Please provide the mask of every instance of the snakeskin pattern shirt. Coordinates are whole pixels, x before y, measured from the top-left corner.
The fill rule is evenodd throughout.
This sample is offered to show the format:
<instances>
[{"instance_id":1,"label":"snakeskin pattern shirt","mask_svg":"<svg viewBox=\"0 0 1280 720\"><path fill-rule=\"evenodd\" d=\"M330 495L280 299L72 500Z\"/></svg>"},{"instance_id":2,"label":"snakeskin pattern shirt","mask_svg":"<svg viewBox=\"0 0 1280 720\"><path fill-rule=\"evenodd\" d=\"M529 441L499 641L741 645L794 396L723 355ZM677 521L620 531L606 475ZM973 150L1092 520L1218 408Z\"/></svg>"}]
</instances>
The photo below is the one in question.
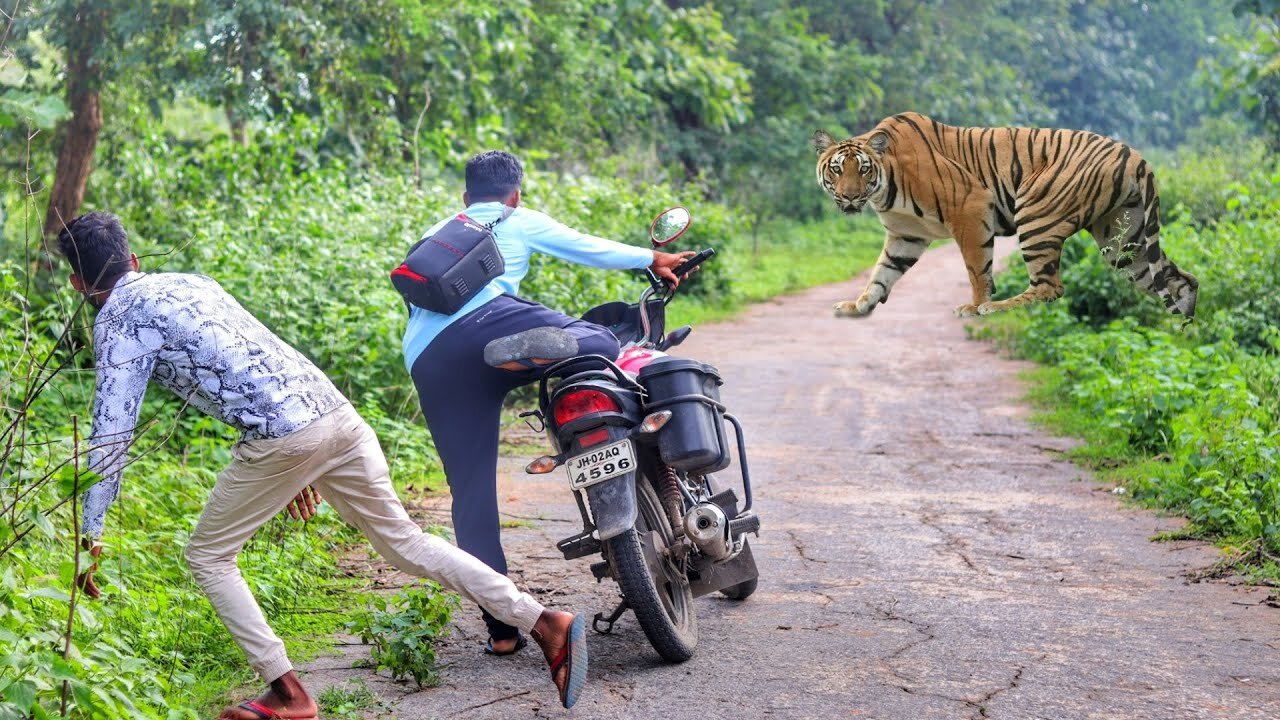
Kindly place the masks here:
<instances>
[{"instance_id":1,"label":"snakeskin pattern shirt","mask_svg":"<svg viewBox=\"0 0 1280 720\"><path fill-rule=\"evenodd\" d=\"M118 495L122 473L149 381L155 381L199 410L240 430L243 440L284 437L348 401L310 360L269 331L211 278L190 274L129 272L118 281L97 316L94 331L96 382L89 464L103 479L85 492L83 532L92 539L101 536L106 511Z\"/></svg>"}]
</instances>

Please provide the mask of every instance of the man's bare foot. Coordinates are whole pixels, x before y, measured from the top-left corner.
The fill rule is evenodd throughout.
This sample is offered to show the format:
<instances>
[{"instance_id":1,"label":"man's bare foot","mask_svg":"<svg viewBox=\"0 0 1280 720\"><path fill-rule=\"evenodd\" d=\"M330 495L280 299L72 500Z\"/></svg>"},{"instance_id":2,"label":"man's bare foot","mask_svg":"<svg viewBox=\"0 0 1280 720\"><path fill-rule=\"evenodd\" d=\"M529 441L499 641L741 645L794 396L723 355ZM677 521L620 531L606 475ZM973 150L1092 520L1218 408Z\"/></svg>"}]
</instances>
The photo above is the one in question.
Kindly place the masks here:
<instances>
[{"instance_id":1,"label":"man's bare foot","mask_svg":"<svg viewBox=\"0 0 1280 720\"><path fill-rule=\"evenodd\" d=\"M318 708L301 683L295 672L291 671L270 683L270 689L255 699L244 704L225 708L218 720L269 720L274 718L314 720L317 716ZM249 709L255 704L259 708Z\"/></svg>"},{"instance_id":2,"label":"man's bare foot","mask_svg":"<svg viewBox=\"0 0 1280 720\"><path fill-rule=\"evenodd\" d=\"M575 617L572 613L547 609L543 611L538 621L529 633L542 650L545 658L549 665L556 659L569 641L569 631ZM562 667L552 679L558 689L563 689L568 677L567 667Z\"/></svg>"},{"instance_id":3,"label":"man's bare foot","mask_svg":"<svg viewBox=\"0 0 1280 720\"><path fill-rule=\"evenodd\" d=\"M486 651L487 654L500 656L513 654L523 648L528 643L522 636L518 635L516 637L507 639L495 639L490 637Z\"/></svg>"}]
</instances>

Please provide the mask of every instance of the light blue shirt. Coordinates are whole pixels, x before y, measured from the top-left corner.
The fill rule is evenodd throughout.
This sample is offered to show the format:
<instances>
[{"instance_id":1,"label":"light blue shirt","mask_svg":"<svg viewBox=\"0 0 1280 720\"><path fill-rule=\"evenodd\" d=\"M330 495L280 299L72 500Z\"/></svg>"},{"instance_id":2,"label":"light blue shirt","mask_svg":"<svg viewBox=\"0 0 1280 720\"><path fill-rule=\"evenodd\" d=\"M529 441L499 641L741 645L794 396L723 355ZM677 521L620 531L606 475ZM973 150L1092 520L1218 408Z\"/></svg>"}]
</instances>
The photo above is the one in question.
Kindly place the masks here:
<instances>
[{"instance_id":1,"label":"light blue shirt","mask_svg":"<svg viewBox=\"0 0 1280 720\"><path fill-rule=\"evenodd\" d=\"M412 306L402 344L406 368L411 370L416 359L441 332L455 321L505 293L518 294L520 283L527 274L532 253L539 252L572 262L603 269L639 269L651 266L654 252L645 248L632 246L586 234L558 222L541 212L521 207L493 228L496 241L505 263L505 272L493 280L462 308L452 315L436 313ZM474 203L463 212L478 223L486 224L498 219L506 206L497 201ZM424 236L434 234L455 216L450 215L425 231Z\"/></svg>"}]
</instances>

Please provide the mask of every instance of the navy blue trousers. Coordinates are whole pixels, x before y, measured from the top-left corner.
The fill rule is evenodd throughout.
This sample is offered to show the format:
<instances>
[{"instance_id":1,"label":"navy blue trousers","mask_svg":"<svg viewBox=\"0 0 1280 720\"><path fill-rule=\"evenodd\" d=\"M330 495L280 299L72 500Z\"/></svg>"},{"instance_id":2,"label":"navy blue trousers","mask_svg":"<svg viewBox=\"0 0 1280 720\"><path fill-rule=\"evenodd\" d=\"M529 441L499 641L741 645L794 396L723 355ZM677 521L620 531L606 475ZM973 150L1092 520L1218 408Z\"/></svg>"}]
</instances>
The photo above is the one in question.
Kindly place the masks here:
<instances>
[{"instance_id":1,"label":"navy blue trousers","mask_svg":"<svg viewBox=\"0 0 1280 720\"><path fill-rule=\"evenodd\" d=\"M616 338L605 328L563 315L535 302L504 294L453 323L431 342L414 363L411 374L429 430L444 467L452 495L452 517L457 545L504 575L508 570L501 542L496 487L500 418L504 397L512 390L541 378L541 370L506 371L485 364L482 353L489 341L539 327L561 327L576 336L580 354L597 354L616 359L620 349ZM518 630L482 613L493 639L515 638Z\"/></svg>"}]
</instances>

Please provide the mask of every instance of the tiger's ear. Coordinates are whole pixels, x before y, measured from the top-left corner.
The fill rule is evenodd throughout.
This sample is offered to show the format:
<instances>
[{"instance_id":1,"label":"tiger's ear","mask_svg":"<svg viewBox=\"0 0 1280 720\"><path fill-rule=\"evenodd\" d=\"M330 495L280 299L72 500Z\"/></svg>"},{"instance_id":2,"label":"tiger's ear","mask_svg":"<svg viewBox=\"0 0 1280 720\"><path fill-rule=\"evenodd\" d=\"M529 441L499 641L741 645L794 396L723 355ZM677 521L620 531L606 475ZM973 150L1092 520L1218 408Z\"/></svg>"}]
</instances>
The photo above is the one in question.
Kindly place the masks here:
<instances>
[{"instance_id":1,"label":"tiger's ear","mask_svg":"<svg viewBox=\"0 0 1280 720\"><path fill-rule=\"evenodd\" d=\"M887 133L881 131L875 133L869 138L868 143L872 150L881 155L885 153L889 146L889 137Z\"/></svg>"},{"instance_id":2,"label":"tiger's ear","mask_svg":"<svg viewBox=\"0 0 1280 720\"><path fill-rule=\"evenodd\" d=\"M819 129L813 135L811 139L811 143L816 153L820 155L828 148L836 142L834 138L825 130Z\"/></svg>"}]
</instances>

